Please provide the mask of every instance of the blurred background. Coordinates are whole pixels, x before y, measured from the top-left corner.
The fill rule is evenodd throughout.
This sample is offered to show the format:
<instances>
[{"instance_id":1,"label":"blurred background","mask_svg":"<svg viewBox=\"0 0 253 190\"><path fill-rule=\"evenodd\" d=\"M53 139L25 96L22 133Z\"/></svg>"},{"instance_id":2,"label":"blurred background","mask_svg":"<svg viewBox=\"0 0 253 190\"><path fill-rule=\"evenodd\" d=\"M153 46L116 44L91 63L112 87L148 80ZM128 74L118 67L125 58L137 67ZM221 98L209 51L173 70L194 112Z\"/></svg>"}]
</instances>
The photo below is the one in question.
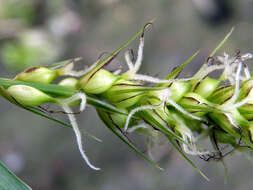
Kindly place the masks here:
<instances>
[{"instance_id":1,"label":"blurred background","mask_svg":"<svg viewBox=\"0 0 253 190\"><path fill-rule=\"evenodd\" d=\"M231 28L235 27L233 34L223 47L220 53L227 52L233 54L239 48L242 53L253 52L253 11L253 0L240 1L232 0L193 0L189 1L167 0L95 0L0 0L0 76L12 78L19 72L32 65L44 65L71 58L82 56L83 60L78 66L82 68L93 63L102 52L112 52L146 24L149 20L156 18L154 27L145 34L145 41L144 60L141 72L161 77L165 76L172 68L181 64L197 50L201 50L200 54L185 70L182 76L191 76L200 66L219 41L228 33ZM228 182L224 185L224 170L221 164L214 162L205 162L199 159L192 158L197 165L207 174L211 181L207 182L175 151L165 142L154 149L154 158L164 168L165 172L158 171L140 158L110 132L98 118L94 109L90 107L83 113L77 116L81 128L102 139L104 143L99 143L84 137L86 151L92 163L102 168L99 172L93 171L84 163L78 151L72 130L60 127L53 123L20 109L1 98L0 103L0 159L14 172L34 189L39 190L67 190L71 189L104 190L135 190L194 189L245 189L252 189L252 177L253 163L244 155L236 154L225 159L229 172ZM121 53L109 67L113 69L125 64ZM137 40L128 47L136 50L139 41ZM66 120L63 116L58 116Z\"/></svg>"}]
</instances>

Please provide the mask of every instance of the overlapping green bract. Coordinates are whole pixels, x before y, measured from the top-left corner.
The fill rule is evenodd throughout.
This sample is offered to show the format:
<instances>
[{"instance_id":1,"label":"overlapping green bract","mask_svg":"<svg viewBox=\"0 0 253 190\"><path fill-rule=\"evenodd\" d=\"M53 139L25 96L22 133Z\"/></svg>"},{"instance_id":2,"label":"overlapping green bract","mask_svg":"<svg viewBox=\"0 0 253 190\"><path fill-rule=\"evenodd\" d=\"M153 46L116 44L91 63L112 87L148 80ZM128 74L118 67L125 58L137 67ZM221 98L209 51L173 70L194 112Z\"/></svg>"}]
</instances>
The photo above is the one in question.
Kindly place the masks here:
<instances>
[{"instance_id":1,"label":"overlapping green bract","mask_svg":"<svg viewBox=\"0 0 253 190\"><path fill-rule=\"evenodd\" d=\"M141 133L149 138L153 138L153 134L158 132L166 137L169 141L201 175L205 176L188 158L186 154L194 155L206 160L221 160L226 154L226 150L221 149L221 144L227 144L236 149L242 151L249 148L253 148L253 79L245 62L252 58L252 54L241 54L237 52L232 58L228 55L213 57L214 53L207 60L200 69L193 77L185 79L176 78L182 69L199 53L197 52L183 64L172 72L164 79L160 79L138 73L143 58L144 36L144 28L111 55L102 60L98 60L91 68L85 71L77 72L72 70L73 61L67 62L59 69L36 67L29 69L20 74L12 81L0 78L1 94L12 102L24 107L31 106L38 106L46 102L52 102L57 104L69 111L69 107L80 105L83 111L86 100L96 108L99 116L108 128L146 160L157 166L136 148L128 137L128 133L136 132ZM103 66L111 62L125 46L141 34L137 59L135 63L131 62L130 54L126 52L125 57L129 70L124 73L115 74L103 69ZM199 144L202 137L209 138L214 150L208 150ZM69 75L73 78L67 77L57 85L49 83L60 75ZM221 69L222 73L219 78L210 78L209 74ZM42 83L38 82L38 77L45 79ZM74 114L68 113L71 122ZM28 99L24 97L30 93L32 97ZM79 138L78 145L82 146ZM86 159L88 166L92 167ZM82 147L79 147L82 154ZM65 89L65 93L60 93ZM76 125L75 120L72 125Z\"/></svg>"}]
</instances>

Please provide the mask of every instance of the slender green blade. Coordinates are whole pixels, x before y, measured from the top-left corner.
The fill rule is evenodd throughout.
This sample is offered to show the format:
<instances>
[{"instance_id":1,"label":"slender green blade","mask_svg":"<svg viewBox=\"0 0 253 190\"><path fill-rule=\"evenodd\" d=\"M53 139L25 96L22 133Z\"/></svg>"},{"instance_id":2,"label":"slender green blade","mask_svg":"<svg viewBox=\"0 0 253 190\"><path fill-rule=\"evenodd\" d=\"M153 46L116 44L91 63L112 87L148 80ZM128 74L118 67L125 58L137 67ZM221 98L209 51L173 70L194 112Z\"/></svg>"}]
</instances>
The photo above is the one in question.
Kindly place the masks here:
<instances>
[{"instance_id":1,"label":"slender green blade","mask_svg":"<svg viewBox=\"0 0 253 190\"><path fill-rule=\"evenodd\" d=\"M126 115L127 115L129 114L125 112L120 109L117 108L112 105L97 99L92 97L87 96L87 103L95 107L96 108L102 109L108 112L121 114Z\"/></svg>"},{"instance_id":2,"label":"slender green blade","mask_svg":"<svg viewBox=\"0 0 253 190\"><path fill-rule=\"evenodd\" d=\"M164 87L140 87L142 86L138 87L130 87L126 86L124 89L123 85L121 89L114 90L117 92L115 93L127 93L142 92L148 92L157 91L165 89ZM113 90L112 91L113 93Z\"/></svg>"},{"instance_id":3,"label":"slender green blade","mask_svg":"<svg viewBox=\"0 0 253 190\"><path fill-rule=\"evenodd\" d=\"M197 51L189 58L181 65L175 69L165 77L165 80L168 80L176 78L178 75L184 68L185 67L198 55L200 51L199 50ZM168 86L168 84L158 84L157 86L161 87L164 86Z\"/></svg>"},{"instance_id":4,"label":"slender green blade","mask_svg":"<svg viewBox=\"0 0 253 190\"><path fill-rule=\"evenodd\" d=\"M59 120L55 118L40 111L39 110L32 107L26 107L19 104L7 93L5 89L0 86L0 94L12 103L24 109L33 113L34 114L38 115L47 119L55 122L59 124L61 125L59 126L69 127L67 128L72 128L72 125L69 124ZM82 134L95 140L99 142L101 142L103 141L93 135L87 132L83 131L81 131Z\"/></svg>"},{"instance_id":5,"label":"slender green blade","mask_svg":"<svg viewBox=\"0 0 253 190\"><path fill-rule=\"evenodd\" d=\"M149 22L144 28L140 30L128 40L122 45L117 49L110 55L103 59L89 72L85 75L86 79L87 80L82 82L86 83L85 82L87 83L88 81L95 73L106 65L110 63L120 52L120 51L126 47L133 41L143 33L145 29L149 28L152 24L150 24L154 21Z\"/></svg>"},{"instance_id":6,"label":"slender green blade","mask_svg":"<svg viewBox=\"0 0 253 190\"><path fill-rule=\"evenodd\" d=\"M111 125L111 123L107 122L109 121L103 118L105 117L100 117L103 121L104 122L106 127L111 131L123 142L128 146L141 157L155 167L161 170L163 170L160 166L149 158L139 150L130 142L123 137L122 136L116 129L115 127ZM101 113L101 112L97 110L98 115L102 114Z\"/></svg>"},{"instance_id":7,"label":"slender green blade","mask_svg":"<svg viewBox=\"0 0 253 190\"><path fill-rule=\"evenodd\" d=\"M52 68L61 67L73 62L74 63L82 59L81 57L77 57L77 58L70 59L62 61L55 63L52 64L47 66L48 68Z\"/></svg>"},{"instance_id":8,"label":"slender green blade","mask_svg":"<svg viewBox=\"0 0 253 190\"><path fill-rule=\"evenodd\" d=\"M217 113L210 113L209 115L212 119L214 121L219 124L220 127L228 133L234 137L238 139L240 139L247 145L252 148L253 148L253 144L249 138L246 138L246 136L241 134L240 135L239 129L235 128L230 122L227 117L223 114Z\"/></svg>"},{"instance_id":9,"label":"slender green blade","mask_svg":"<svg viewBox=\"0 0 253 190\"><path fill-rule=\"evenodd\" d=\"M179 136L171 130L169 128L165 122L166 121L162 121L159 117L157 117L155 112L152 110L147 110L139 113L140 117L148 123L150 124L161 131L163 133L172 137L173 138L177 139L178 141L183 143L187 145L187 142L186 142Z\"/></svg>"},{"instance_id":10,"label":"slender green blade","mask_svg":"<svg viewBox=\"0 0 253 190\"><path fill-rule=\"evenodd\" d=\"M214 136L216 135L212 134L213 133L215 132L213 131L214 132L210 131L214 129L213 128L212 126L209 131L210 135L209 133L209 138L211 142L211 144L213 148L216 152L219 152L220 151L218 147ZM220 159L222 165L224 168L224 175L225 173L224 178L224 182L226 182L228 178L228 167L227 167L225 162L223 158L221 158L221 161Z\"/></svg>"},{"instance_id":11,"label":"slender green blade","mask_svg":"<svg viewBox=\"0 0 253 190\"><path fill-rule=\"evenodd\" d=\"M20 179L13 173L0 161L0 189L3 190L31 190L31 188Z\"/></svg>"},{"instance_id":12,"label":"slender green blade","mask_svg":"<svg viewBox=\"0 0 253 190\"><path fill-rule=\"evenodd\" d=\"M69 128L73 128L72 125L69 124L55 118L44 113L39 111L34 108L30 107L21 107L24 108L26 110L31 112L35 114L45 118L52 121L56 122L56 123L60 124L60 126L68 127ZM89 137L99 142L101 142L103 141L93 135L87 132L83 131L81 131L82 134L87 136L88 137Z\"/></svg>"},{"instance_id":13,"label":"slender green blade","mask_svg":"<svg viewBox=\"0 0 253 190\"><path fill-rule=\"evenodd\" d=\"M234 29L234 27L232 28L231 29L229 32L224 38L216 47L210 54L209 57L211 57L215 55L215 54L223 45L231 35Z\"/></svg>"},{"instance_id":14,"label":"slender green blade","mask_svg":"<svg viewBox=\"0 0 253 190\"><path fill-rule=\"evenodd\" d=\"M170 139L172 138L168 135L165 136L167 137L169 141L173 146L185 159L196 171L208 181L210 181L208 177L192 162L181 149L173 139Z\"/></svg>"},{"instance_id":15,"label":"slender green blade","mask_svg":"<svg viewBox=\"0 0 253 190\"><path fill-rule=\"evenodd\" d=\"M35 83L27 82L12 80L4 78L0 78L0 86L4 86L2 87L7 88L10 86L15 85L27 85L35 88L49 94L59 96L59 97L64 96L71 96L78 91L74 89L74 88L62 86L54 84L49 84ZM126 115L126 113L115 107L109 104L95 98L87 96L87 102L92 105L98 108L101 108L107 111L114 113L118 113Z\"/></svg>"},{"instance_id":16,"label":"slender green blade","mask_svg":"<svg viewBox=\"0 0 253 190\"><path fill-rule=\"evenodd\" d=\"M8 88L9 86L16 85L25 85L33 87L46 93L51 95L58 96L64 96L68 97L71 96L77 92L78 91L74 88L65 86L63 86L55 84L46 84L31 82L26 82L17 80L13 80L4 78L0 78L0 85L4 87L4 88Z\"/></svg>"}]
</instances>

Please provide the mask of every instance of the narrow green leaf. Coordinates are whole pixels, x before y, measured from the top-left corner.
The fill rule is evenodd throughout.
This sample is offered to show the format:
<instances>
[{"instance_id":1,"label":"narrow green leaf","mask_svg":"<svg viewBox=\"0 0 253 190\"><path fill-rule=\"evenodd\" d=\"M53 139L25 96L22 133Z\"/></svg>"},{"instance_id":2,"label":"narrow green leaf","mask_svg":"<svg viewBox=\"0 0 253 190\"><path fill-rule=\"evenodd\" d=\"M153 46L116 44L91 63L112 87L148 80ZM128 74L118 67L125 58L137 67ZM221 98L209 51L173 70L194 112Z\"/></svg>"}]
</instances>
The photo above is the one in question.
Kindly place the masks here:
<instances>
[{"instance_id":1,"label":"narrow green leaf","mask_svg":"<svg viewBox=\"0 0 253 190\"><path fill-rule=\"evenodd\" d=\"M19 81L12 80L4 78L0 78L0 86L4 86L2 87L7 88L10 86L19 84L26 85L33 87L46 93L49 93L50 95L65 96L71 96L78 91L73 88L52 84L47 84L35 83ZM107 111L114 113L118 113L126 115L126 113L115 107L109 104L95 98L87 96L87 102L92 105L98 108L101 108Z\"/></svg>"},{"instance_id":2,"label":"narrow green leaf","mask_svg":"<svg viewBox=\"0 0 253 190\"><path fill-rule=\"evenodd\" d=\"M31 188L20 179L13 173L0 161L0 189L3 190L31 190Z\"/></svg>"},{"instance_id":3,"label":"narrow green leaf","mask_svg":"<svg viewBox=\"0 0 253 190\"><path fill-rule=\"evenodd\" d=\"M27 82L15 80L12 80L4 78L0 78L0 85L4 87L4 88L8 88L9 86L16 85L25 85L33 87L46 93L51 95L58 96L64 96L68 97L71 96L77 92L78 91L74 88L67 86L62 86L54 84L46 84L31 82Z\"/></svg>"},{"instance_id":4,"label":"narrow green leaf","mask_svg":"<svg viewBox=\"0 0 253 190\"><path fill-rule=\"evenodd\" d=\"M232 28L231 29L229 32L224 38L216 47L210 54L209 57L211 57L215 55L215 54L223 45L231 35L234 29L234 27Z\"/></svg>"},{"instance_id":5,"label":"narrow green leaf","mask_svg":"<svg viewBox=\"0 0 253 190\"><path fill-rule=\"evenodd\" d=\"M70 63L73 62L75 63L76 62L81 60L82 58L81 57L77 57L77 58L70 59L62 61L55 63L52 64L47 66L47 68L53 68L65 66L65 65Z\"/></svg>"},{"instance_id":6,"label":"narrow green leaf","mask_svg":"<svg viewBox=\"0 0 253 190\"><path fill-rule=\"evenodd\" d=\"M208 66L207 67L208 63L205 62L200 68L196 74L194 75L192 81L191 79L192 90L195 89L195 88L198 83L202 78L203 77L202 74L206 69ZM209 57L210 57L214 56L217 51L221 48L224 43L225 43L232 33L234 29L233 27L230 31L225 37L216 47L210 54Z\"/></svg>"},{"instance_id":7,"label":"narrow green leaf","mask_svg":"<svg viewBox=\"0 0 253 190\"><path fill-rule=\"evenodd\" d=\"M178 141L183 143L187 145L189 144L186 142L179 136L171 130L169 129L167 124L162 120L158 117L156 115L153 111L154 110L146 110L139 113L138 113L142 119L153 126L158 129L163 133L172 137L173 138L177 139Z\"/></svg>"},{"instance_id":8,"label":"narrow green leaf","mask_svg":"<svg viewBox=\"0 0 253 190\"><path fill-rule=\"evenodd\" d=\"M181 65L175 69L165 77L165 80L175 79L180 73L184 68L186 66L199 54L199 50L197 51L189 58ZM158 84L155 86L160 87L166 87L170 85L168 84Z\"/></svg>"},{"instance_id":9,"label":"narrow green leaf","mask_svg":"<svg viewBox=\"0 0 253 190\"><path fill-rule=\"evenodd\" d=\"M240 139L246 144L250 147L253 148L253 144L250 139L246 138L245 135L246 134L239 134L239 130L241 129L236 128L232 125L228 119L224 114L216 113L210 113L209 115L215 123L218 123L221 128L234 137L238 139ZM247 129L243 131L246 132Z\"/></svg>"},{"instance_id":10,"label":"narrow green leaf","mask_svg":"<svg viewBox=\"0 0 253 190\"><path fill-rule=\"evenodd\" d=\"M150 24L148 24L143 28L140 30L128 40L122 45L117 49L110 55L103 59L89 72L85 75L86 81L81 81L84 83L88 82L88 81L95 73L106 65L110 63L120 52L120 51L126 47L134 40L141 35L144 31L145 30L151 26L153 21L151 21Z\"/></svg>"},{"instance_id":11,"label":"narrow green leaf","mask_svg":"<svg viewBox=\"0 0 253 190\"><path fill-rule=\"evenodd\" d=\"M123 88L115 90L117 94L118 93L127 93L142 92L146 92L157 91L165 89L164 87L142 87L144 86L136 87L132 87L126 86L124 90L124 86L120 86ZM112 92L114 91L112 90L111 90Z\"/></svg>"},{"instance_id":12,"label":"narrow green leaf","mask_svg":"<svg viewBox=\"0 0 253 190\"><path fill-rule=\"evenodd\" d=\"M111 125L112 124L108 122L109 120L109 119L107 120L103 118L105 117L100 117L103 121L104 122L106 127L111 131L123 142L128 146L141 157L155 167L161 170L163 170L160 166L149 158L139 150L130 142L123 137L122 136L116 129L115 127ZM102 114L97 110L98 115Z\"/></svg>"},{"instance_id":13,"label":"narrow green leaf","mask_svg":"<svg viewBox=\"0 0 253 190\"><path fill-rule=\"evenodd\" d=\"M32 107L26 107L19 104L7 93L5 89L0 86L0 94L12 103L22 108L35 114L57 123L61 125L59 126L69 127L67 128L72 128L72 125L69 124L59 120L38 110ZM101 142L103 141L93 135L87 132L83 131L81 131L82 134L95 140L99 142Z\"/></svg>"},{"instance_id":14,"label":"narrow green leaf","mask_svg":"<svg viewBox=\"0 0 253 190\"><path fill-rule=\"evenodd\" d=\"M24 108L26 110L31 112L35 114L45 118L52 121L56 122L57 123L61 125L59 126L69 127L67 128L72 128L72 125L69 124L59 120L42 112L39 111L32 107L21 107ZM88 137L89 137L99 142L102 142L102 140L87 132L83 131L81 131L82 134L87 136Z\"/></svg>"},{"instance_id":15,"label":"narrow green leaf","mask_svg":"<svg viewBox=\"0 0 253 190\"><path fill-rule=\"evenodd\" d=\"M121 114L126 115L127 115L129 114L125 112L120 109L117 108L110 104L97 99L92 97L87 96L87 103L95 107L96 108L102 109L108 112Z\"/></svg>"},{"instance_id":16,"label":"narrow green leaf","mask_svg":"<svg viewBox=\"0 0 253 190\"><path fill-rule=\"evenodd\" d=\"M210 181L208 177L192 162L181 149L169 135L166 135L166 137L167 137L169 141L173 146L185 159L196 171L208 181Z\"/></svg>"}]
</instances>

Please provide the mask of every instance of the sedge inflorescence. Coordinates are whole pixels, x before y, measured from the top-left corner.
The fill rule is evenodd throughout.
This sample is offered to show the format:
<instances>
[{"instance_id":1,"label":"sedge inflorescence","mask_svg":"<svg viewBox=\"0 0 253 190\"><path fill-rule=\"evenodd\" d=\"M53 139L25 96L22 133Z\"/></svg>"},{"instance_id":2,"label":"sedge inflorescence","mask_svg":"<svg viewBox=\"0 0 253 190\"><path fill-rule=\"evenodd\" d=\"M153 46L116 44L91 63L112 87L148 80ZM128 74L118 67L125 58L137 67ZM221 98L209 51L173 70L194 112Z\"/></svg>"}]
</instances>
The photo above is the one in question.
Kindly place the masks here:
<instances>
[{"instance_id":1,"label":"sedge inflorescence","mask_svg":"<svg viewBox=\"0 0 253 190\"><path fill-rule=\"evenodd\" d=\"M127 134L134 132L143 134L152 139L155 132L163 135L180 151L184 153L197 156L205 160L220 160L227 154L220 144L228 144L235 150L242 151L253 148L253 80L246 61L253 57L250 53L242 54L238 51L232 57L226 53L222 56L212 56L208 58L196 74L189 78L177 78L180 72L197 54L193 55L186 63L172 71L166 78L162 79L138 73L143 60L144 38L144 28L141 34L136 61L131 58L130 51L126 51L125 58L128 68L126 72L117 71L113 73L102 68L103 66L111 62L118 53L111 56L104 64L100 65L100 58L90 67L82 71L73 71L74 61L60 67L53 68L41 67L32 67L17 75L13 80L19 81L48 84L60 76L67 76L57 85L70 87L76 91L70 96L62 96L49 94L45 91L29 85L29 83L5 86L6 92L19 104L23 106L38 107L45 103L54 103L60 106L67 115L73 128L80 153L89 167L95 170L100 169L91 164L83 148L81 134L71 107L79 105L81 113L85 108L88 97L95 98L103 104L117 108L122 113L117 113L98 107L96 109L99 116L106 126L119 131L121 135L129 141ZM200 139L210 139L213 149L209 150L200 145ZM218 71L222 74L216 78L212 78L209 74Z\"/></svg>"}]
</instances>

